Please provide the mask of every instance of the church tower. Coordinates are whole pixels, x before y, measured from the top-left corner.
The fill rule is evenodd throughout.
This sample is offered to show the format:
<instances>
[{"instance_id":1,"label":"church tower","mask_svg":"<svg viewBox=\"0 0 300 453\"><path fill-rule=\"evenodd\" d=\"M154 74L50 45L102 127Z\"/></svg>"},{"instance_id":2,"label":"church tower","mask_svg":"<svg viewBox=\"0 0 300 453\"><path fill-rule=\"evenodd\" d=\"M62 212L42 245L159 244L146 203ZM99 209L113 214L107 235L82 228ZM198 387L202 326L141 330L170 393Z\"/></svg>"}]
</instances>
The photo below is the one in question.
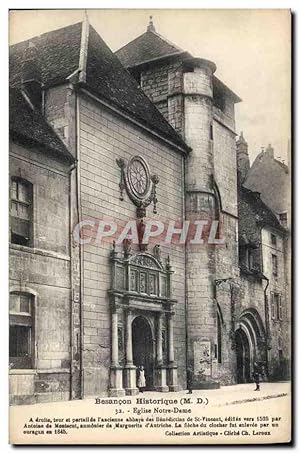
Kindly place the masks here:
<instances>
[{"instance_id":1,"label":"church tower","mask_svg":"<svg viewBox=\"0 0 300 453\"><path fill-rule=\"evenodd\" d=\"M186 310L187 332L187 366L193 371L193 380L195 388L209 388L218 386L220 382L229 382L234 380L233 363L234 346L231 340L234 336L233 307L238 273L237 220L237 197L236 136L235 129L234 104L240 101L237 95L215 77L216 66L213 62L200 58L196 58L158 34L151 18L146 32L116 52L119 58L140 84L143 90L173 127L180 134L191 149L185 163L185 219L193 224L193 238L198 226L198 233L203 225L203 241L186 241Z\"/></svg>"}]
</instances>

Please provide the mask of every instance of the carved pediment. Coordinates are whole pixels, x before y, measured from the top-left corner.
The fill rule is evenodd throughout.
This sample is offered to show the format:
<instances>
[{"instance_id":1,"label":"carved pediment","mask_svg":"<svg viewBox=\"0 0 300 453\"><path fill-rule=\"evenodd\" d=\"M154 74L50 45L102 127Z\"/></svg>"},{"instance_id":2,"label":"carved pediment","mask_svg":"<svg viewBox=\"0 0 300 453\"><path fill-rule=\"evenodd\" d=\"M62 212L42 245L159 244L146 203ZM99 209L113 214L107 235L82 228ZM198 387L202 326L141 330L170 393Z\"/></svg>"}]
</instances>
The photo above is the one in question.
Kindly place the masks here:
<instances>
[{"instance_id":1,"label":"carved pediment","mask_svg":"<svg viewBox=\"0 0 300 453\"><path fill-rule=\"evenodd\" d=\"M130 260L130 264L133 265L160 270L163 270L162 266L156 258L149 254L143 253L139 253L141 254L134 255Z\"/></svg>"},{"instance_id":2,"label":"carved pediment","mask_svg":"<svg viewBox=\"0 0 300 453\"><path fill-rule=\"evenodd\" d=\"M111 256L112 270L112 289L124 293L137 294L141 297L161 298L168 299L172 299L172 290L171 275L173 272L170 265L169 256L164 267L162 263L159 246L155 246L153 254L143 252L132 255L127 253L122 256L118 256L118 254L114 249Z\"/></svg>"}]
</instances>

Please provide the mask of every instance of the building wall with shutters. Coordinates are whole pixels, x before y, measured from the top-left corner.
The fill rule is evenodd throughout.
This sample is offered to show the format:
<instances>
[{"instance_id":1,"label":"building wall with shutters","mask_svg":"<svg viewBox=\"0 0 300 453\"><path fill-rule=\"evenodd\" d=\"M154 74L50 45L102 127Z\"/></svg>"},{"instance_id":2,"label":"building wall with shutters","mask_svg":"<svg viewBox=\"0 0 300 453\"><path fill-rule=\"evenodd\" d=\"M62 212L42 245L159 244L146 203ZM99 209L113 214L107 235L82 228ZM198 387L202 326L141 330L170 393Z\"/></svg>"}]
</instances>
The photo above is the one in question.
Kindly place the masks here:
<instances>
[{"instance_id":1,"label":"building wall with shutters","mask_svg":"<svg viewBox=\"0 0 300 453\"><path fill-rule=\"evenodd\" d=\"M268 299L270 309L269 318L271 336L269 370L271 377L278 379L287 375L290 364L290 358L291 354L290 347L290 327L291 323L290 314L290 308L291 302L288 298L288 287L287 274L285 271L285 255L287 252L283 235L270 228L262 228L262 246L263 268L264 275L269 278ZM276 269L274 269L274 257L276 257Z\"/></svg>"}]
</instances>

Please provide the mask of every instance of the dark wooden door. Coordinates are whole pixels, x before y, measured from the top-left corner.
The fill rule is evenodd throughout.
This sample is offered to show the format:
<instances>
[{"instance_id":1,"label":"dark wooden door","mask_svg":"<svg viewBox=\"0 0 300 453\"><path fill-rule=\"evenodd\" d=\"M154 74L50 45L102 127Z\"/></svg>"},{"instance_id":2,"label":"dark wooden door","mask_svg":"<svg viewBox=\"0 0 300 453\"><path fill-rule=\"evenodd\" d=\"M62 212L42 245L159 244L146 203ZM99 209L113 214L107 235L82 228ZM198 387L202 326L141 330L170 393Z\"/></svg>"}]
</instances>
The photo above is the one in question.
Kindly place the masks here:
<instances>
[{"instance_id":1,"label":"dark wooden door","mask_svg":"<svg viewBox=\"0 0 300 453\"><path fill-rule=\"evenodd\" d=\"M133 359L133 362L136 367L143 366L145 370L146 386L147 390L153 389L153 345L151 329L147 320L143 316L139 316L134 319L132 326ZM138 379L138 372L137 377Z\"/></svg>"}]
</instances>

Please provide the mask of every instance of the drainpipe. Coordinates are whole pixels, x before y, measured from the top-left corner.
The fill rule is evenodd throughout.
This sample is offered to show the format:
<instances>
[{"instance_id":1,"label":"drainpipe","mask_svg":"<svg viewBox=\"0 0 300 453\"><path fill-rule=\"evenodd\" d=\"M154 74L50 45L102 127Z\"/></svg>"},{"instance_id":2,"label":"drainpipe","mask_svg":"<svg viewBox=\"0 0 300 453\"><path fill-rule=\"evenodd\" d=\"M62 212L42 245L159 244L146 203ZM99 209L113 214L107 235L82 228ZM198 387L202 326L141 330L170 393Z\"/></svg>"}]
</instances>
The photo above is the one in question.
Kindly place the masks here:
<instances>
[{"instance_id":1,"label":"drainpipe","mask_svg":"<svg viewBox=\"0 0 300 453\"><path fill-rule=\"evenodd\" d=\"M74 340L73 323L74 310L73 303L73 288L72 284L73 280L72 257L72 227L73 223L72 206L72 171L77 167L77 162L73 163L68 171L69 177L69 194L68 198L69 210L69 240L70 270L70 284L71 288L70 315L70 400L74 399L73 398L72 385L73 387L73 367L72 363L73 355Z\"/></svg>"},{"instance_id":2,"label":"drainpipe","mask_svg":"<svg viewBox=\"0 0 300 453\"><path fill-rule=\"evenodd\" d=\"M269 359L268 357L269 353L269 345L270 333L269 314L269 310L268 299L267 290L269 286L269 280L263 273L263 277L267 282L267 283L264 289L264 304L265 314L266 334L266 372L268 380L269 378L269 363L268 365Z\"/></svg>"},{"instance_id":3,"label":"drainpipe","mask_svg":"<svg viewBox=\"0 0 300 453\"><path fill-rule=\"evenodd\" d=\"M189 342L188 331L188 298L187 291L188 287L187 272L187 257L186 242L184 248L185 269L184 276L184 286L185 308L185 342L186 348L185 346L186 358L185 362L186 372L186 383L187 381L187 372L189 364L189 347L188 340ZM186 218L186 195L185 191L186 173L185 157L183 157L182 160L182 216L184 221Z\"/></svg>"},{"instance_id":4,"label":"drainpipe","mask_svg":"<svg viewBox=\"0 0 300 453\"><path fill-rule=\"evenodd\" d=\"M80 128L79 105L79 98L76 90L75 97L76 95L75 104L75 110L76 132L76 152L77 160L76 183L77 188L76 193L76 197L78 218L78 222L81 222L82 218L81 199L81 191L80 168ZM84 348L83 339L83 250L82 252L83 245L79 243L79 251L80 273L80 398L84 400L84 384L83 361L83 346Z\"/></svg>"}]
</instances>

